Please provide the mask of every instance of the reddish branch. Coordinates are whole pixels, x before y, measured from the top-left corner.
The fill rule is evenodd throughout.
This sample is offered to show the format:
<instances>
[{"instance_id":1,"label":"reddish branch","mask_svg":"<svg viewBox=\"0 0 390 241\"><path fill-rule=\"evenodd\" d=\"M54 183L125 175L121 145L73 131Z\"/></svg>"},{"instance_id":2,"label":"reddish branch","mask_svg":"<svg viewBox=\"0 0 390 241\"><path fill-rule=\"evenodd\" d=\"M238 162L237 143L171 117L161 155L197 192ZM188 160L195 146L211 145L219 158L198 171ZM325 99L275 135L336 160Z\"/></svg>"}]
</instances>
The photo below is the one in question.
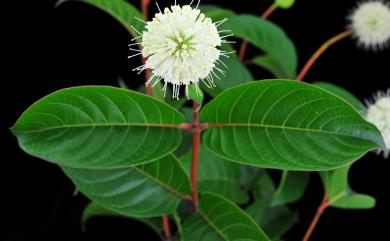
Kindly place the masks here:
<instances>
[{"instance_id":1,"label":"reddish branch","mask_svg":"<svg viewBox=\"0 0 390 241\"><path fill-rule=\"evenodd\" d=\"M167 241L170 241L171 239L171 231L170 227L169 218L167 215L163 215L165 216L162 216L162 220L164 232L165 236Z\"/></svg>"},{"instance_id":2,"label":"reddish branch","mask_svg":"<svg viewBox=\"0 0 390 241\"><path fill-rule=\"evenodd\" d=\"M150 0L141 0L141 7L143 15L145 20L148 20L148 9L150 4ZM150 69L146 69L145 72L145 76L147 82L151 77L151 71ZM150 84L146 86L146 94L150 96L152 95L152 88ZM146 61L146 58L143 58L141 55L142 60L142 64L144 65Z\"/></svg>"},{"instance_id":3,"label":"reddish branch","mask_svg":"<svg viewBox=\"0 0 390 241\"><path fill-rule=\"evenodd\" d=\"M332 45L337 42L349 36L353 33L353 31L349 29L333 37L325 42L312 56L307 62L298 75L296 79L300 81L302 81L305 76L315 62L324 52L327 49Z\"/></svg>"},{"instance_id":4,"label":"reddish branch","mask_svg":"<svg viewBox=\"0 0 390 241\"><path fill-rule=\"evenodd\" d=\"M191 172L192 194L192 200L196 209L198 209L198 202L199 204L198 198L197 177L198 162L199 156L199 151L200 141L201 129L199 125L199 106L197 102L193 100L193 127L192 132L193 146L192 155Z\"/></svg>"},{"instance_id":5,"label":"reddish branch","mask_svg":"<svg viewBox=\"0 0 390 241\"><path fill-rule=\"evenodd\" d=\"M309 227L306 232L304 238L303 237L302 241L308 241L312 234L320 219L322 215L326 209L331 204L328 200L329 194L327 193L325 193L323 200L318 208L314 217Z\"/></svg>"}]
</instances>

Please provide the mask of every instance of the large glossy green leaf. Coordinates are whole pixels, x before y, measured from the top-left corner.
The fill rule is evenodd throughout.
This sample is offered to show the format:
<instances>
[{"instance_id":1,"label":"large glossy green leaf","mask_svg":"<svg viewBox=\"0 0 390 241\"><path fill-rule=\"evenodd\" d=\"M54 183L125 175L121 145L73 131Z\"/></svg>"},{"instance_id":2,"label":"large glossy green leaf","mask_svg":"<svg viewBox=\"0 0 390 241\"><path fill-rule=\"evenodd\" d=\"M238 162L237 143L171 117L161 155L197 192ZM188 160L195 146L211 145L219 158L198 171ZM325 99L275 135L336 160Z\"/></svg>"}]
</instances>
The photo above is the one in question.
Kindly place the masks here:
<instances>
[{"instance_id":1,"label":"large glossy green leaf","mask_svg":"<svg viewBox=\"0 0 390 241\"><path fill-rule=\"evenodd\" d=\"M246 203L249 199L248 194L242 190L239 184L241 174L240 165L235 163L229 162L213 154L201 145L199 154L198 173L198 185L199 191L204 192L211 192L216 193L225 197L237 203ZM192 155L191 151L181 158L181 160L187 172L190 173Z\"/></svg>"},{"instance_id":2,"label":"large glossy green leaf","mask_svg":"<svg viewBox=\"0 0 390 241\"><path fill-rule=\"evenodd\" d=\"M363 103L351 93L344 89L331 83L325 82L315 82L313 84L330 92L338 96L343 99L350 104L358 111L363 114L365 114L367 110Z\"/></svg>"},{"instance_id":3,"label":"large glossy green leaf","mask_svg":"<svg viewBox=\"0 0 390 241\"><path fill-rule=\"evenodd\" d=\"M100 206L95 203L91 202L84 209L82 213L81 222L82 230L86 232L86 224L91 218L98 217L106 216L115 217L124 217L128 218L128 217L122 214L107 209ZM159 235L163 228L162 223L160 218L136 218L132 217L132 218L141 222L147 225L148 226L157 233L158 233Z\"/></svg>"},{"instance_id":4,"label":"large glossy green leaf","mask_svg":"<svg viewBox=\"0 0 390 241\"><path fill-rule=\"evenodd\" d=\"M57 6L58 6L66 2L79 2L86 3L99 9L110 15L126 28L134 37L138 35L131 26L132 26L139 31L142 31L144 27L144 23L137 19L144 19L143 15L138 11L138 9L128 2L124 0L108 0L110 1L104 0L61 0L57 2Z\"/></svg>"},{"instance_id":5,"label":"large glossy green leaf","mask_svg":"<svg viewBox=\"0 0 390 241\"><path fill-rule=\"evenodd\" d=\"M348 176L350 168L350 164L341 168L334 170L320 173L326 189L329 196L329 201L332 207L342 208L349 209L364 209L371 208L375 206L375 199L371 196L354 192L349 185L348 180Z\"/></svg>"},{"instance_id":6,"label":"large glossy green leaf","mask_svg":"<svg viewBox=\"0 0 390 241\"><path fill-rule=\"evenodd\" d=\"M283 73L281 76L292 79L296 76L297 62L297 56L295 48L292 42L280 27L269 21L262 19L257 16L247 15L239 15L230 18L226 23L224 27L231 30L235 36L245 39L258 48L264 51L268 58L271 58L274 66L279 66L273 68L273 72ZM270 70L269 61L263 66ZM261 61L256 64L263 65Z\"/></svg>"},{"instance_id":7,"label":"large glossy green leaf","mask_svg":"<svg viewBox=\"0 0 390 241\"><path fill-rule=\"evenodd\" d=\"M215 153L229 160L260 167L290 170L327 170L336 168L356 160L370 150L385 147L383 139L376 127L364 120L358 112L347 103L338 97L317 87L302 82L283 80L269 80L247 84L225 91L206 105L201 112L201 120L210 124L203 136L203 143Z\"/></svg>"},{"instance_id":8,"label":"large glossy green leaf","mask_svg":"<svg viewBox=\"0 0 390 241\"><path fill-rule=\"evenodd\" d=\"M176 158L171 154L157 161L150 163L133 167L107 170L80 169L72 168L63 168L64 172L74 183L76 188L97 204L105 208L128 216L145 217L159 216L171 213L177 208L181 199L191 194L191 189L189 180L184 170Z\"/></svg>"},{"instance_id":9,"label":"large glossy green leaf","mask_svg":"<svg viewBox=\"0 0 390 241\"><path fill-rule=\"evenodd\" d=\"M222 197L215 194L208 193L204 193L201 197L199 205L199 211L184 221L182 228L182 241L197 241L201 240L206 241L239 241L243 240L262 241L269 241L269 239L266 235L249 215L238 207L233 203Z\"/></svg>"},{"instance_id":10,"label":"large glossy green leaf","mask_svg":"<svg viewBox=\"0 0 390 241\"><path fill-rule=\"evenodd\" d=\"M283 204L288 204L300 200L303 195L309 182L310 173L305 172L283 171L282 177L278 187L274 195L272 205L277 206Z\"/></svg>"},{"instance_id":11,"label":"large glossy green leaf","mask_svg":"<svg viewBox=\"0 0 390 241\"><path fill-rule=\"evenodd\" d=\"M182 123L184 119L183 115L166 104L151 97L135 92L113 87L105 87L90 86L86 87L77 87L60 90L45 97L34 104L25 111L11 130L17 137L21 148L30 154L52 162L66 166L80 168L114 168L131 166L156 160L176 149L181 142L181 134L179 129L162 127L162 125L176 125Z\"/></svg>"}]
</instances>

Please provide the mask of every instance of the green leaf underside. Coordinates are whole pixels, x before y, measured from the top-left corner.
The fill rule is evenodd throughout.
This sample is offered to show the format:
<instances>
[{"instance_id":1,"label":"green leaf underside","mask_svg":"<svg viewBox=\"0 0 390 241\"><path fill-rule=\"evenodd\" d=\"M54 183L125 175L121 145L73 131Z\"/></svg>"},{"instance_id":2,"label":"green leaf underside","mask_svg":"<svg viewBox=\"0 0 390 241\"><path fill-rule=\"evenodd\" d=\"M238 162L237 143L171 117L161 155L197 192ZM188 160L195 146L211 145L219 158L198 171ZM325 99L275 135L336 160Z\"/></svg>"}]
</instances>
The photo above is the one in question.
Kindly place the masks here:
<instances>
[{"instance_id":1,"label":"green leaf underside","mask_svg":"<svg viewBox=\"0 0 390 241\"><path fill-rule=\"evenodd\" d=\"M280 66L278 62L276 62L276 60L268 55L261 55L263 56L258 56L253 58L252 61L253 64L258 65L262 67L270 72L277 78L290 78L290 76L291 74L286 73Z\"/></svg>"},{"instance_id":2,"label":"green leaf underside","mask_svg":"<svg viewBox=\"0 0 390 241\"><path fill-rule=\"evenodd\" d=\"M234 202L239 203L246 203L249 199L248 194L241 189L239 182L241 174L240 165L232 162L229 162L215 155L206 149L205 147L201 146L199 154L198 173L198 188L200 192L212 192L223 196ZM192 158L191 151L181 158L181 160L183 165L188 174L190 173L191 163Z\"/></svg>"},{"instance_id":3,"label":"green leaf underside","mask_svg":"<svg viewBox=\"0 0 390 241\"><path fill-rule=\"evenodd\" d=\"M251 241L249 240L258 241L269 241L269 239L254 221L251 217L230 201L215 194L209 193L204 193L201 197L199 205L199 212L194 214L184 221L182 228L182 240L185 241L244 241L242 240Z\"/></svg>"},{"instance_id":4,"label":"green leaf underside","mask_svg":"<svg viewBox=\"0 0 390 241\"><path fill-rule=\"evenodd\" d=\"M135 18L144 19L143 15L139 11L138 9L128 2L123 0L108 0L110 1L104 0L60 0L56 5L58 6L66 2L81 2L86 3L95 7L110 15L126 28L130 33L134 37L139 36L138 35L131 26L134 26L134 28L141 32L144 28L145 24L141 21Z\"/></svg>"},{"instance_id":5,"label":"green leaf underside","mask_svg":"<svg viewBox=\"0 0 390 241\"><path fill-rule=\"evenodd\" d=\"M216 70L217 78L213 75L214 79L215 87L210 88L203 83L201 83L202 89L211 96L214 97L221 93L223 91L229 88L234 87L241 84L249 82L254 80L253 76L243 63L239 60L237 54L231 53L228 58L221 56L221 61L227 66L217 66L224 71L223 75ZM223 44L221 48L229 53L235 49L229 44Z\"/></svg>"},{"instance_id":6,"label":"green leaf underside","mask_svg":"<svg viewBox=\"0 0 390 241\"><path fill-rule=\"evenodd\" d=\"M203 136L203 144L217 154L227 159L241 163L260 167L290 170L327 170L339 167L357 159L371 149L384 147L384 141L379 131L371 124L366 121L348 104L336 96L315 86L295 81L281 80L266 80L247 84L225 91L206 105L201 112L201 120L210 124Z\"/></svg>"},{"instance_id":7,"label":"green leaf underside","mask_svg":"<svg viewBox=\"0 0 390 241\"><path fill-rule=\"evenodd\" d=\"M104 216L117 217L124 217L129 218L124 215L104 208L100 206L95 203L91 202L84 209L82 213L81 224L83 231L86 231L86 224L91 218ZM148 226L157 233L159 233L163 229L162 225L161 220L160 218L138 218L130 217L141 222L147 225Z\"/></svg>"},{"instance_id":8,"label":"green leaf underside","mask_svg":"<svg viewBox=\"0 0 390 241\"><path fill-rule=\"evenodd\" d=\"M338 96L343 99L350 104L358 111L363 114L366 112L366 108L362 102L352 94L346 90L342 88L331 83L323 82L315 82L313 84L330 92Z\"/></svg>"},{"instance_id":9,"label":"green leaf underside","mask_svg":"<svg viewBox=\"0 0 390 241\"><path fill-rule=\"evenodd\" d=\"M115 211L124 215L138 217L148 217L159 216L171 213L176 209L184 195L191 195L191 189L189 180L184 170L176 158L171 154L159 160L151 163L134 167L106 170L81 169L71 168L63 168L64 172L74 183L78 189L95 203L107 209Z\"/></svg>"},{"instance_id":10,"label":"green leaf underside","mask_svg":"<svg viewBox=\"0 0 390 241\"><path fill-rule=\"evenodd\" d=\"M225 24L224 27L231 30L235 36L245 39L258 48L262 50L266 53L267 57L273 59L273 72L278 71L279 75L292 79L295 78L297 66L297 54L294 46L292 42L280 27L271 22L252 15L239 15L230 18ZM265 68L269 69L269 60L264 66Z\"/></svg>"},{"instance_id":11,"label":"green leaf underside","mask_svg":"<svg viewBox=\"0 0 390 241\"><path fill-rule=\"evenodd\" d=\"M199 8L205 15L207 17L211 18L213 22L219 21L224 19L226 18L230 18L236 15L237 14L233 11L229 9L222 8L218 6L206 6L204 5ZM223 25L222 26L223 28Z\"/></svg>"},{"instance_id":12,"label":"green leaf underside","mask_svg":"<svg viewBox=\"0 0 390 241\"><path fill-rule=\"evenodd\" d=\"M281 237L289 230L293 227L297 220L297 214L290 211L288 207L280 204L276 206L272 206L276 199L275 200L277 190L276 189L272 179L264 169L259 172L259 177L253 185L251 191L253 195L254 202L245 209L252 218L253 218L272 240L276 240ZM288 185L283 186L287 187ZM286 181L288 181L286 177Z\"/></svg>"},{"instance_id":13,"label":"green leaf underside","mask_svg":"<svg viewBox=\"0 0 390 241\"><path fill-rule=\"evenodd\" d=\"M53 93L38 101L25 111L12 129L13 133L17 136L21 148L30 154L64 166L79 168L113 168L126 167L156 160L176 149L181 142L181 133L179 129L162 127L168 125L179 125L185 120L181 113L166 104L151 97L135 92L113 87L86 86L64 89Z\"/></svg>"},{"instance_id":14,"label":"green leaf underside","mask_svg":"<svg viewBox=\"0 0 390 241\"><path fill-rule=\"evenodd\" d=\"M332 207L347 209L365 209L374 207L376 202L375 198L371 196L354 192L349 185L348 180L348 176L350 169L350 164L341 168L334 170L320 173L326 189L329 195L329 199Z\"/></svg>"},{"instance_id":15,"label":"green leaf underside","mask_svg":"<svg viewBox=\"0 0 390 241\"><path fill-rule=\"evenodd\" d=\"M292 212L285 206L270 207L269 205L270 203L265 202L262 200L257 200L247 208L247 211L253 218L263 229L268 236L273 240L279 238L292 228L292 226L296 223L297 219L297 214Z\"/></svg>"},{"instance_id":16,"label":"green leaf underside","mask_svg":"<svg viewBox=\"0 0 390 241\"><path fill-rule=\"evenodd\" d=\"M303 195L309 182L310 174L305 172L284 171L279 185L277 189L273 198L272 206L276 206L284 204L288 204L296 201L300 199Z\"/></svg>"}]
</instances>

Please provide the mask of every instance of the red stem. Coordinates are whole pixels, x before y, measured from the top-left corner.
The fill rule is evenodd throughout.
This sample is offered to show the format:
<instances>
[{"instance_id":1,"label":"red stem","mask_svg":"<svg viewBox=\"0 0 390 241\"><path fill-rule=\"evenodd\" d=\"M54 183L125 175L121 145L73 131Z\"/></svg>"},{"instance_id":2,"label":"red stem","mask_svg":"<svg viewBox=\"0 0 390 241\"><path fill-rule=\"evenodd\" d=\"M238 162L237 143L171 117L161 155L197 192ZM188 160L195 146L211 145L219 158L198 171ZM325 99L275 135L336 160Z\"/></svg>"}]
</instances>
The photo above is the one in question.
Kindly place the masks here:
<instances>
[{"instance_id":1,"label":"red stem","mask_svg":"<svg viewBox=\"0 0 390 241\"><path fill-rule=\"evenodd\" d=\"M318 208L314 217L309 227L306 232L304 238L303 237L302 241L308 241L310 238L321 217L324 212L326 209L330 204L328 200L329 193L325 193L323 200Z\"/></svg>"},{"instance_id":2,"label":"red stem","mask_svg":"<svg viewBox=\"0 0 390 241\"><path fill-rule=\"evenodd\" d=\"M192 157L191 172L192 194L192 200L197 211L199 201L198 197L197 178L198 161L199 157L199 153L200 139L201 129L199 125L199 106L197 102L193 100L193 127L192 134L193 144Z\"/></svg>"},{"instance_id":3,"label":"red stem","mask_svg":"<svg viewBox=\"0 0 390 241\"><path fill-rule=\"evenodd\" d=\"M296 79L300 81L302 81L305 76L315 62L325 51L327 49L332 45L337 42L346 37L350 36L353 32L351 29L349 29L333 37L328 40L322 45L320 47L311 57L307 62L298 75Z\"/></svg>"},{"instance_id":4,"label":"red stem","mask_svg":"<svg viewBox=\"0 0 390 241\"><path fill-rule=\"evenodd\" d=\"M248 41L244 40L241 45L240 47L239 54L239 59L242 61L244 61L245 53L247 49L248 45ZM266 19L277 9L277 5L275 3L271 5L261 16L262 19Z\"/></svg>"},{"instance_id":5,"label":"red stem","mask_svg":"<svg viewBox=\"0 0 390 241\"><path fill-rule=\"evenodd\" d=\"M163 215L165 216L162 216L162 220L164 231L165 236L167 241L171 240L171 231L170 227L169 218L167 215Z\"/></svg>"},{"instance_id":6,"label":"red stem","mask_svg":"<svg viewBox=\"0 0 390 241\"><path fill-rule=\"evenodd\" d=\"M150 4L150 0L141 0L141 7L143 15L145 20L148 20L148 8ZM152 94L152 88L150 84L149 83L146 87L146 95L151 96ZM151 71L150 69L146 69L145 72L145 76L147 82L151 77ZM145 63L147 59L141 56L142 60L142 64L146 64Z\"/></svg>"}]
</instances>

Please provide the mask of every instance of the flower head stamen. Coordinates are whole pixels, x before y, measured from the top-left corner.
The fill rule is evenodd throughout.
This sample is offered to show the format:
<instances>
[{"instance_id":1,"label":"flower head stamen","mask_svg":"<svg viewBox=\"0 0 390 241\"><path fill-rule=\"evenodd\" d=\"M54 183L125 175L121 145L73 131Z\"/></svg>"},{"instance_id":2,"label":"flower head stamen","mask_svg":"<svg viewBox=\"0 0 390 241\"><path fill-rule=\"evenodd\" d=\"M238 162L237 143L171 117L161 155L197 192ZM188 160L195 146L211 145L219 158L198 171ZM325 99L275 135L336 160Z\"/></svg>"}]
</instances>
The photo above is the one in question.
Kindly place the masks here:
<instances>
[{"instance_id":1,"label":"flower head stamen","mask_svg":"<svg viewBox=\"0 0 390 241\"><path fill-rule=\"evenodd\" d=\"M390 39L390 8L387 4L380 0L373 0L361 3L352 13L349 18L351 22L351 27L354 32L354 36L358 39L359 44L360 44L367 48L371 48L375 50L382 48L387 45Z\"/></svg>"},{"instance_id":2,"label":"flower head stamen","mask_svg":"<svg viewBox=\"0 0 390 241\"><path fill-rule=\"evenodd\" d=\"M366 117L367 120L375 125L381 132L385 142L387 150L384 153L386 158L390 152L390 89L386 92L388 93L380 92L375 96L375 101L372 103L368 103L368 109Z\"/></svg>"},{"instance_id":3,"label":"flower head stamen","mask_svg":"<svg viewBox=\"0 0 390 241\"><path fill-rule=\"evenodd\" d=\"M147 84L154 84L162 80L164 81L164 90L166 90L167 83L173 84L173 98L178 98L180 91L180 86L185 85L187 89L189 84L193 84L197 87L200 80L206 82L210 87L214 86L213 76L219 78L214 71L215 68L220 74L224 71L216 67L221 61L219 59L220 55L227 56L228 53L217 48L224 42L222 38L230 36L229 34L220 38L217 26L227 20L222 20L218 22L214 23L196 8L191 8L191 5L179 6L175 4L169 8L165 8L162 13L158 6L160 12L156 14L152 20L146 23L146 30L141 33L141 39L140 44L142 48L140 53L146 60L145 64L135 69L139 71L150 69L152 70L152 76L147 82Z\"/></svg>"}]
</instances>

